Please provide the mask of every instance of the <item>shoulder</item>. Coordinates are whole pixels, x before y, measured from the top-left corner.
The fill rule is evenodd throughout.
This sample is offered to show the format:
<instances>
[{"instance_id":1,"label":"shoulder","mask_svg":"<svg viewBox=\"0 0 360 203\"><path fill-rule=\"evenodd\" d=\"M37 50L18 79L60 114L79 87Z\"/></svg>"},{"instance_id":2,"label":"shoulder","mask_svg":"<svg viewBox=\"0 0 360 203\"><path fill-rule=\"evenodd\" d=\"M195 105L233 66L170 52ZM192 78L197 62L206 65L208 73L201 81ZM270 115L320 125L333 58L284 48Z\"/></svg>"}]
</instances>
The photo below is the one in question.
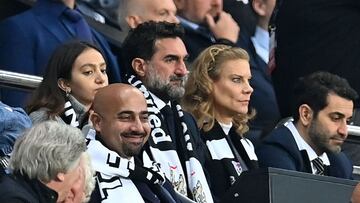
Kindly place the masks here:
<instances>
[{"instance_id":1,"label":"shoulder","mask_svg":"<svg viewBox=\"0 0 360 203\"><path fill-rule=\"evenodd\" d=\"M61 118L57 116L53 119L50 118L48 112L49 110L46 108L41 108L35 111L30 113L29 116L33 124L41 123L42 122L49 120L54 120L60 122L62 122Z\"/></svg>"},{"instance_id":2,"label":"shoulder","mask_svg":"<svg viewBox=\"0 0 360 203\"><path fill-rule=\"evenodd\" d=\"M256 153L258 157L259 161L259 165L265 167L275 167L293 170L296 170L296 163L300 161L301 155L298 149L295 141L291 134L290 130L288 130L284 125L272 131L268 136L267 135L256 148Z\"/></svg>"},{"instance_id":3,"label":"shoulder","mask_svg":"<svg viewBox=\"0 0 360 203\"><path fill-rule=\"evenodd\" d=\"M190 113L186 112L184 112L184 121L186 124L188 128L189 129L192 136L196 138L194 139L200 139L200 132L195 119Z\"/></svg>"},{"instance_id":4,"label":"shoulder","mask_svg":"<svg viewBox=\"0 0 360 203\"><path fill-rule=\"evenodd\" d=\"M34 201L33 198L31 194L24 185L24 183L20 182L12 176L10 175L4 175L0 177L0 202L10 202L14 203L21 202L29 202Z\"/></svg>"},{"instance_id":5,"label":"shoulder","mask_svg":"<svg viewBox=\"0 0 360 203\"><path fill-rule=\"evenodd\" d=\"M288 144L290 140L295 142L295 141L290 130L285 126L279 126L273 130L266 136L264 137L263 142L264 143L277 143L283 145Z\"/></svg>"},{"instance_id":6,"label":"shoulder","mask_svg":"<svg viewBox=\"0 0 360 203\"><path fill-rule=\"evenodd\" d=\"M29 127L31 122L28 116L25 111L21 108L17 108L11 107L0 102L0 120L1 122L12 121L10 122L15 121L21 123L25 123L23 124Z\"/></svg>"},{"instance_id":7,"label":"shoulder","mask_svg":"<svg viewBox=\"0 0 360 203\"><path fill-rule=\"evenodd\" d=\"M25 11L25 12L8 18L0 22L0 42L2 47L6 49L10 49L17 43L23 43L27 46L30 46L31 43L29 41L38 31L40 29L39 25L32 11ZM26 49L31 49L31 47L26 47ZM19 52L25 50L16 50Z\"/></svg>"},{"instance_id":8,"label":"shoulder","mask_svg":"<svg viewBox=\"0 0 360 203\"><path fill-rule=\"evenodd\" d=\"M327 153L330 163L329 175L337 177L346 178L351 179L352 177L353 164L352 163L350 160L344 153L340 152L341 153Z\"/></svg>"},{"instance_id":9,"label":"shoulder","mask_svg":"<svg viewBox=\"0 0 360 203\"><path fill-rule=\"evenodd\" d=\"M0 22L0 28L6 27L7 28L21 28L21 26L25 26L28 27L27 25L29 21L33 21L35 18L34 14L32 9L30 9L26 11L21 13L7 18Z\"/></svg>"},{"instance_id":10,"label":"shoulder","mask_svg":"<svg viewBox=\"0 0 360 203\"><path fill-rule=\"evenodd\" d=\"M195 124L196 126L196 121L194 117L189 113L185 111L183 112L184 114L184 118L185 122L189 123L190 124Z\"/></svg>"}]
</instances>

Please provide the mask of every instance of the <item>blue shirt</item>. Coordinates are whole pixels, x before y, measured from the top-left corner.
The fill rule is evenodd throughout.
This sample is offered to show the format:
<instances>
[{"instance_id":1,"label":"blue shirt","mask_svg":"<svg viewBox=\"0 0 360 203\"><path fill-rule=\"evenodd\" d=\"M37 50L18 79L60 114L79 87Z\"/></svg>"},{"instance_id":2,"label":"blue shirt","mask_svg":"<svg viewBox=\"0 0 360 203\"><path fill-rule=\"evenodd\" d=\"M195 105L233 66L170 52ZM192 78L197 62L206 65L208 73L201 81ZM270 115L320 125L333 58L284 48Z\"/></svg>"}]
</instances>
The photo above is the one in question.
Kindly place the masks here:
<instances>
[{"instance_id":1,"label":"blue shirt","mask_svg":"<svg viewBox=\"0 0 360 203\"><path fill-rule=\"evenodd\" d=\"M22 133L25 129L31 127L31 121L30 119L23 109L19 108L13 108L0 102L0 156L4 156L10 154L13 148L13 146L16 140Z\"/></svg>"}]
</instances>

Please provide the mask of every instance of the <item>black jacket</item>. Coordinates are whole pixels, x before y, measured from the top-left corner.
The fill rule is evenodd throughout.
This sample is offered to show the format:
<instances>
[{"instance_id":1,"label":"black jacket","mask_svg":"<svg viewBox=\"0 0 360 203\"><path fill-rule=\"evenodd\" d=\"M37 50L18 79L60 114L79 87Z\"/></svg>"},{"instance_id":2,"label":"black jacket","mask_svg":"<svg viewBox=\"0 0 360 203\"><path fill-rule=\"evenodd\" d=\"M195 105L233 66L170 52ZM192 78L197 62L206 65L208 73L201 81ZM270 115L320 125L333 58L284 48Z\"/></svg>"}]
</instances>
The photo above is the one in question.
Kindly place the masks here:
<instances>
[{"instance_id":1,"label":"black jacket","mask_svg":"<svg viewBox=\"0 0 360 203\"><path fill-rule=\"evenodd\" d=\"M56 203L58 196L57 192L49 188L38 180L30 180L29 178L19 175L2 175L0 178L0 202L13 203Z\"/></svg>"}]
</instances>

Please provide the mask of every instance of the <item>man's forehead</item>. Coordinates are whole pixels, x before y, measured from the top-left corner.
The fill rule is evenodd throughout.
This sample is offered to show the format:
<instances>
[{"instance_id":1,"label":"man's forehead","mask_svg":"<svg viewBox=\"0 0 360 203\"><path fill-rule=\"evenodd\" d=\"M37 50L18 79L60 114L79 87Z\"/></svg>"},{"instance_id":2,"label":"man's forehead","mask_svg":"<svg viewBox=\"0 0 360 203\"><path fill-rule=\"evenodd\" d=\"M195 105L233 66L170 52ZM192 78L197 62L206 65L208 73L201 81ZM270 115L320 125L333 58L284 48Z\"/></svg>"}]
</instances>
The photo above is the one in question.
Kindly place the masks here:
<instances>
[{"instance_id":1,"label":"man's forehead","mask_svg":"<svg viewBox=\"0 0 360 203\"><path fill-rule=\"evenodd\" d=\"M171 38L173 37L169 38L164 38L156 40L155 45L155 51L154 55L156 54L169 55L167 54L173 55L177 55L182 57L186 57L188 54L184 42L178 37Z\"/></svg>"},{"instance_id":2,"label":"man's forehead","mask_svg":"<svg viewBox=\"0 0 360 203\"><path fill-rule=\"evenodd\" d=\"M329 114L334 113L342 114L346 117L351 117L353 112L353 108L354 106L353 101L339 96L335 94L329 94L327 97L327 106L322 110L325 112Z\"/></svg>"}]
</instances>

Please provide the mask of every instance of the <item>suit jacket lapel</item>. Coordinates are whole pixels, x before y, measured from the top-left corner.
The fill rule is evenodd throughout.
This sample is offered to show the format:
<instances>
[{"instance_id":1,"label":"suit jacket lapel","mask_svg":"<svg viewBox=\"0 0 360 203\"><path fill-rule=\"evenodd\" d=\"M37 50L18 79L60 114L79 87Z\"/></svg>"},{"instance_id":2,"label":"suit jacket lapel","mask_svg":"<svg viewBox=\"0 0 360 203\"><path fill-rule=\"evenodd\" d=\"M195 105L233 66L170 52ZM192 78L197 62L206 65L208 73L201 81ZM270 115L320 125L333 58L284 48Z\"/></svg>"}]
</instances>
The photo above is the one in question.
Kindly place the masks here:
<instances>
[{"instance_id":1,"label":"suit jacket lapel","mask_svg":"<svg viewBox=\"0 0 360 203\"><path fill-rule=\"evenodd\" d=\"M59 18L63 10L67 7L61 3L50 1L40 1L34 5L34 14L36 18L39 22L42 25L60 41L58 42L63 42L68 40L72 38L70 34L66 29Z\"/></svg>"},{"instance_id":2,"label":"suit jacket lapel","mask_svg":"<svg viewBox=\"0 0 360 203\"><path fill-rule=\"evenodd\" d=\"M312 175L312 170L309 158L307 153L306 150L302 150L300 151L302 158L303 163L302 166L301 171L304 172L311 173Z\"/></svg>"}]
</instances>

